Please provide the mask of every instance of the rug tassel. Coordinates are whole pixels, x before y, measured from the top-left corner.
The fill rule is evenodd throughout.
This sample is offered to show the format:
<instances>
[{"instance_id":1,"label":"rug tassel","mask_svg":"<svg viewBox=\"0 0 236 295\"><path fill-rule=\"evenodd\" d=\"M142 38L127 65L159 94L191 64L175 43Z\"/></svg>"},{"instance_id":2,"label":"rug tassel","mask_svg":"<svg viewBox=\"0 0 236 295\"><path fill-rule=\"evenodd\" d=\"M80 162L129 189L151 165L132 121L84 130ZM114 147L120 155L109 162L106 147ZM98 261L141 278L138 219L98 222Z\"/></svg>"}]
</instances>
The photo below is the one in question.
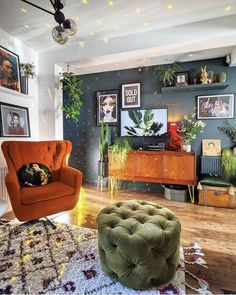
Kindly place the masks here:
<instances>
[{"instance_id":1,"label":"rug tassel","mask_svg":"<svg viewBox=\"0 0 236 295\"><path fill-rule=\"evenodd\" d=\"M209 286L208 282L205 280L201 279L195 275L193 274L189 271L185 269L184 268L185 273L189 275L197 281L200 288L195 288L187 283L185 282L184 284L189 288L192 290L197 291L199 294L204 295L212 295L212 292L208 290Z\"/></svg>"},{"instance_id":2,"label":"rug tassel","mask_svg":"<svg viewBox=\"0 0 236 295\"><path fill-rule=\"evenodd\" d=\"M192 264L190 265L197 264L203 266L204 268L208 268L206 264L206 261L200 257L196 257L198 258L194 259L194 261L188 261L184 260L185 263L188 264Z\"/></svg>"},{"instance_id":3,"label":"rug tassel","mask_svg":"<svg viewBox=\"0 0 236 295\"><path fill-rule=\"evenodd\" d=\"M186 247L181 247L185 250L192 250L190 249L197 250L201 250L202 248L199 244L198 242L193 242L192 246Z\"/></svg>"},{"instance_id":4,"label":"rug tassel","mask_svg":"<svg viewBox=\"0 0 236 295\"><path fill-rule=\"evenodd\" d=\"M196 251L188 253L184 253L185 256L194 256L192 255L201 256L206 256L199 250Z\"/></svg>"}]
</instances>

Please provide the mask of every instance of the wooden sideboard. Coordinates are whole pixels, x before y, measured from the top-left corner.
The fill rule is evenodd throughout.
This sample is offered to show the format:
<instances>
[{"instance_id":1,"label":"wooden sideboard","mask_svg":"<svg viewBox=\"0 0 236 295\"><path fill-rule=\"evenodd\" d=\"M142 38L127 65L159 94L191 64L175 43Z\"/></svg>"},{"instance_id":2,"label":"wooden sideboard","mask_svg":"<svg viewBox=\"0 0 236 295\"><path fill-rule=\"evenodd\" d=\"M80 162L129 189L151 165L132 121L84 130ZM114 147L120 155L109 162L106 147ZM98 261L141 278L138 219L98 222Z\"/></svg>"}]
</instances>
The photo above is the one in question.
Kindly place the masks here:
<instances>
[{"instance_id":1,"label":"wooden sideboard","mask_svg":"<svg viewBox=\"0 0 236 295\"><path fill-rule=\"evenodd\" d=\"M149 182L161 183L166 184L178 184L192 186L196 185L196 158L195 153L180 152L170 151L130 151L127 156L127 159L124 167L119 167L119 163L113 163L109 159L109 177L124 180L136 181Z\"/></svg>"}]
</instances>

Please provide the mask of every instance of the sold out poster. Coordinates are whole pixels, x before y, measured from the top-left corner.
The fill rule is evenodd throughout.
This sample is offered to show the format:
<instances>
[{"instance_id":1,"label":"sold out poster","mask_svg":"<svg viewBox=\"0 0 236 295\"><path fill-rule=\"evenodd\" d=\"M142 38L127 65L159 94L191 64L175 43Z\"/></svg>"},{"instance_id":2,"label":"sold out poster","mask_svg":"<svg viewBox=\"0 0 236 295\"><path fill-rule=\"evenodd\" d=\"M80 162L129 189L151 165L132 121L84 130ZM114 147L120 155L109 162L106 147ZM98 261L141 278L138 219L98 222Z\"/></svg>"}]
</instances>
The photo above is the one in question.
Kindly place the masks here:
<instances>
[{"instance_id":1,"label":"sold out poster","mask_svg":"<svg viewBox=\"0 0 236 295\"><path fill-rule=\"evenodd\" d=\"M129 84L123 85L123 103L124 107L139 107L140 105L140 83L137 83L133 84Z\"/></svg>"}]
</instances>

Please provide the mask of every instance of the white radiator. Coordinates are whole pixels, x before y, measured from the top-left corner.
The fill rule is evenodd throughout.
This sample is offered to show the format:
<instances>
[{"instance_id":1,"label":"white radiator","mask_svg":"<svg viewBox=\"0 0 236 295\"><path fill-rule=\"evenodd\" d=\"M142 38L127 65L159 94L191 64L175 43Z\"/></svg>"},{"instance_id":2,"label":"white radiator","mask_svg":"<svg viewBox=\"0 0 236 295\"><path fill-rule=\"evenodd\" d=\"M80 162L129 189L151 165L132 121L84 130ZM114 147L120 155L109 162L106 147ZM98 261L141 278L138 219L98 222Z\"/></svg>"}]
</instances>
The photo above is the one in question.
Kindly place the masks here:
<instances>
[{"instance_id":1,"label":"white radiator","mask_svg":"<svg viewBox=\"0 0 236 295\"><path fill-rule=\"evenodd\" d=\"M8 204L8 211L11 210L11 205L9 197L5 183L5 178L8 172L7 168L3 167L1 168L0 169L0 200L6 201Z\"/></svg>"}]
</instances>

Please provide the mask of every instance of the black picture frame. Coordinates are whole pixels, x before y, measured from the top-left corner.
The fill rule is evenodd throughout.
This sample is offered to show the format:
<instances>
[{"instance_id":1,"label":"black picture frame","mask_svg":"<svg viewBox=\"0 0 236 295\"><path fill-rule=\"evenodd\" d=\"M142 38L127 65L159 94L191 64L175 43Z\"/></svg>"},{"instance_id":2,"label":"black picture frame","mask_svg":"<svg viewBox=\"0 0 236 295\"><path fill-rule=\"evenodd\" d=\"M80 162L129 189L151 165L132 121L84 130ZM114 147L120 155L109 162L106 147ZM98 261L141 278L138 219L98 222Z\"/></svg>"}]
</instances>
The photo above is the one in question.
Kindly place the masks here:
<instances>
[{"instance_id":1,"label":"black picture frame","mask_svg":"<svg viewBox=\"0 0 236 295\"><path fill-rule=\"evenodd\" d=\"M184 71L180 72L176 72L175 75L175 85L178 86L184 86L189 85L189 76L190 76L188 71Z\"/></svg>"},{"instance_id":2,"label":"black picture frame","mask_svg":"<svg viewBox=\"0 0 236 295\"><path fill-rule=\"evenodd\" d=\"M117 125L118 123L118 105L119 91L115 89L116 90L105 90L97 91L96 94L96 100L97 104L96 107L97 116L96 120L97 126L101 126L101 122L107 123L112 126L113 125Z\"/></svg>"},{"instance_id":3,"label":"black picture frame","mask_svg":"<svg viewBox=\"0 0 236 295\"><path fill-rule=\"evenodd\" d=\"M235 94L219 94L217 95L211 95L197 96L197 118L200 119L225 119L234 118L235 116L234 104L235 98Z\"/></svg>"},{"instance_id":4,"label":"black picture frame","mask_svg":"<svg viewBox=\"0 0 236 295\"><path fill-rule=\"evenodd\" d=\"M20 63L19 56L15 53L0 45L0 86L3 87L19 92L21 92L21 84L20 67Z\"/></svg>"},{"instance_id":5,"label":"black picture frame","mask_svg":"<svg viewBox=\"0 0 236 295\"><path fill-rule=\"evenodd\" d=\"M0 129L1 137L30 137L31 135L30 131L29 112L27 107L24 107L16 105L0 102L0 122L1 124Z\"/></svg>"},{"instance_id":6,"label":"black picture frame","mask_svg":"<svg viewBox=\"0 0 236 295\"><path fill-rule=\"evenodd\" d=\"M122 91L122 109L140 108L141 106L141 83L139 82L134 82L136 83L123 84L121 85Z\"/></svg>"}]
</instances>

